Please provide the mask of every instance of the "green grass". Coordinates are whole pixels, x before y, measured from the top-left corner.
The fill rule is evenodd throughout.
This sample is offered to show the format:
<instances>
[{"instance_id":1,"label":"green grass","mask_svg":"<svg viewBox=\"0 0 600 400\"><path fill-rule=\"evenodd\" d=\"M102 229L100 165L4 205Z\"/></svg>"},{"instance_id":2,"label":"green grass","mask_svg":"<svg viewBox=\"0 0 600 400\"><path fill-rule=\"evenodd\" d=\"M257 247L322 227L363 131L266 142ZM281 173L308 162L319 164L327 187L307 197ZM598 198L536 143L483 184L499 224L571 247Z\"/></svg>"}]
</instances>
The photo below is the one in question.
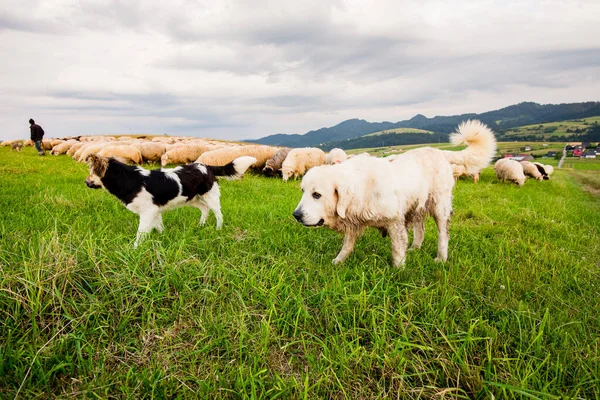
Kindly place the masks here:
<instances>
[{"instance_id":1,"label":"green grass","mask_svg":"<svg viewBox=\"0 0 600 400\"><path fill-rule=\"evenodd\" d=\"M530 154L536 156L543 156L549 151L555 151L561 153L566 143L552 143L530 142L497 142L497 156L507 153ZM354 149L346 151L349 154L359 154L363 152L367 152L372 155L377 156L386 156L394 154L398 154L411 149L428 146L445 150L461 150L466 146L454 146L450 143L433 143L431 144L421 144L398 146L392 146L372 148ZM542 162L549 164L553 162L551 158L542 157ZM529 151L520 150L526 146L531 146L533 150Z\"/></svg>"},{"instance_id":2,"label":"green grass","mask_svg":"<svg viewBox=\"0 0 600 400\"><path fill-rule=\"evenodd\" d=\"M392 268L390 244L374 230L366 232L345 264L335 266L330 263L341 247L341 236L327 229L308 229L295 223L291 215L300 197L299 184L249 175L238 181L221 181L224 229L215 231L213 216L205 227L198 227L199 211L188 207L164 213L165 233L153 233L136 251L132 247L138 219L105 191L85 188L86 167L64 156L40 158L31 147L19 154L0 147L0 398L88 397L93 398L437 398L600 398L600 201L567 171L558 169L548 182L527 181L523 188L497 182L491 169L484 170L479 185L461 179L455 189L449 260L446 264L434 263L436 233L429 220L423 249L409 254L405 270Z\"/></svg>"},{"instance_id":3,"label":"green grass","mask_svg":"<svg viewBox=\"0 0 600 400\"><path fill-rule=\"evenodd\" d=\"M393 128L395 129L391 129L380 131L373 133L365 135L363 136L375 136L385 134L389 134L393 133L397 134L412 133L418 133L433 134L433 132L431 131L421 129L413 128Z\"/></svg>"},{"instance_id":4,"label":"green grass","mask_svg":"<svg viewBox=\"0 0 600 400\"><path fill-rule=\"evenodd\" d=\"M572 157L567 157L563 165L563 168L571 168L577 170L585 170L600 171L600 157L593 159L576 158Z\"/></svg>"}]
</instances>

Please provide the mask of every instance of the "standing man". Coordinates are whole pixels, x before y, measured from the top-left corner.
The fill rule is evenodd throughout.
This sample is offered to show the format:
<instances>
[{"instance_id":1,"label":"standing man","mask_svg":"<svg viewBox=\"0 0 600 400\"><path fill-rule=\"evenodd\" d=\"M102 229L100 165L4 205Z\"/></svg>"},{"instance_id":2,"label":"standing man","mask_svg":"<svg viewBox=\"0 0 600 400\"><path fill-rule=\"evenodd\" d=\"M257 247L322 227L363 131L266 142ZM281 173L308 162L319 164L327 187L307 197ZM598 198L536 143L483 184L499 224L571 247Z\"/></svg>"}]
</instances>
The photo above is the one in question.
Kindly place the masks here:
<instances>
[{"instance_id":1,"label":"standing man","mask_svg":"<svg viewBox=\"0 0 600 400\"><path fill-rule=\"evenodd\" d=\"M46 156L42 145L42 140L44 133L44 131L41 126L37 125L33 119L29 119L30 126L30 130L31 134L30 138L34 143L37 150L40 156Z\"/></svg>"}]
</instances>

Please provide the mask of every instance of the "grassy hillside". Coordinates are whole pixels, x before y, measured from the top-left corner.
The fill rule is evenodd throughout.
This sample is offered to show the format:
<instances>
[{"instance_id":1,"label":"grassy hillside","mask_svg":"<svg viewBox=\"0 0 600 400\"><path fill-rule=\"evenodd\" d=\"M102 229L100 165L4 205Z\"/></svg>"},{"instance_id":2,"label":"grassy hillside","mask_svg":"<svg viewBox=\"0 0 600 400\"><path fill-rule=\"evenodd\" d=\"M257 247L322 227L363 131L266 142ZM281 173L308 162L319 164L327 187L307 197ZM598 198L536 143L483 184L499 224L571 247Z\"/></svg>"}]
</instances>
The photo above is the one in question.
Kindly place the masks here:
<instances>
[{"instance_id":1,"label":"grassy hillside","mask_svg":"<svg viewBox=\"0 0 600 400\"><path fill-rule=\"evenodd\" d=\"M538 155L544 155L551 151L561 152L564 147L565 143L555 142L546 143L540 142L498 142L497 146L498 150L497 155L501 155L507 153L514 153ZM348 154L359 154L363 152L367 152L372 155L379 156L384 156L401 153L408 150L420 147L428 146L445 150L461 150L466 146L454 146L450 143L429 143L409 145L376 147L349 150ZM527 151L521 150L526 146L532 146L532 151Z\"/></svg>"},{"instance_id":2,"label":"grassy hillside","mask_svg":"<svg viewBox=\"0 0 600 400\"><path fill-rule=\"evenodd\" d=\"M101 398L448 398L600 398L600 271L600 199L582 189L592 184L572 179L572 172L557 170L549 182L527 181L524 187L498 183L490 169L484 170L479 185L460 180L455 189L449 260L446 264L434 263L436 234L432 221L428 222L424 249L410 253L404 271L391 267L390 243L373 230L367 231L346 263L334 266L330 263L341 247L341 236L327 229L308 229L296 223L291 215L301 195L299 184L249 175L238 181L221 181L224 228L217 232L212 215L207 226L198 227L199 211L187 207L164 214L165 234L154 234L135 251L132 247L138 219L105 191L87 189L83 183L88 169L65 156L40 158L31 147L19 154L0 147L0 398L96 397Z\"/></svg>"},{"instance_id":3,"label":"grassy hillside","mask_svg":"<svg viewBox=\"0 0 600 400\"><path fill-rule=\"evenodd\" d=\"M413 128L396 128L394 129L390 129L382 131L380 131L366 135L364 136L376 136L386 134L403 134L410 133L429 134L433 134L433 132L425 130Z\"/></svg>"},{"instance_id":4,"label":"grassy hillside","mask_svg":"<svg viewBox=\"0 0 600 400\"><path fill-rule=\"evenodd\" d=\"M569 136L575 134L582 133L595 124L600 123L600 116L586 118L541 124L527 125L507 130L503 135L515 137L516 140L519 137L535 135L539 137L541 141L549 137L564 136Z\"/></svg>"}]
</instances>

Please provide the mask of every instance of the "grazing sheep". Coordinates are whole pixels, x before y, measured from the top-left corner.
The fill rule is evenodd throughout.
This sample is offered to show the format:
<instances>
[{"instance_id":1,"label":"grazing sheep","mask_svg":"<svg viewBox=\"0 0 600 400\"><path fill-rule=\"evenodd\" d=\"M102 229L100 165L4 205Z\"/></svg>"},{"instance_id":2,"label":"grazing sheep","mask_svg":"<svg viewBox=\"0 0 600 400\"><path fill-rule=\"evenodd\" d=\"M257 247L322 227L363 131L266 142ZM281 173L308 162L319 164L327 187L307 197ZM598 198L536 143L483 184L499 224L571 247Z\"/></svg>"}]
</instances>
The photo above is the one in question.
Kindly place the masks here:
<instances>
[{"instance_id":1,"label":"grazing sheep","mask_svg":"<svg viewBox=\"0 0 600 400\"><path fill-rule=\"evenodd\" d=\"M169 164L186 164L194 162L195 160L210 149L208 146L192 145L188 145L182 144L173 147L167 150L161 157L161 164L163 167Z\"/></svg>"},{"instance_id":2,"label":"grazing sheep","mask_svg":"<svg viewBox=\"0 0 600 400\"><path fill-rule=\"evenodd\" d=\"M142 164L142 155L139 149L131 145L116 145L102 148L101 150L97 152L97 156L105 157L108 158L112 157L122 162L129 163Z\"/></svg>"},{"instance_id":3,"label":"grazing sheep","mask_svg":"<svg viewBox=\"0 0 600 400\"><path fill-rule=\"evenodd\" d=\"M243 156L252 156L258 160L250 168L257 170L262 170L266 164L267 160L271 159L280 148L263 145L248 145L244 146L226 147L206 152L201 155L195 162L207 165L219 166L223 166L237 158Z\"/></svg>"},{"instance_id":4,"label":"grazing sheep","mask_svg":"<svg viewBox=\"0 0 600 400\"><path fill-rule=\"evenodd\" d=\"M542 164L542 163L537 162L533 162L533 164L537 167L539 172L543 175L544 180L548 180L553 170L552 166Z\"/></svg>"},{"instance_id":5,"label":"grazing sheep","mask_svg":"<svg viewBox=\"0 0 600 400\"><path fill-rule=\"evenodd\" d=\"M134 144L134 146L140 150L143 159L147 162L156 162L160 161L162 156L164 155L167 150L165 144L157 142L144 142L142 143Z\"/></svg>"},{"instance_id":6,"label":"grazing sheep","mask_svg":"<svg viewBox=\"0 0 600 400\"><path fill-rule=\"evenodd\" d=\"M526 178L523 169L522 165L517 161L505 158L498 160L495 164L495 171L496 175L501 182L510 181L508 182L513 182L520 186L524 184Z\"/></svg>"},{"instance_id":7,"label":"grazing sheep","mask_svg":"<svg viewBox=\"0 0 600 400\"><path fill-rule=\"evenodd\" d=\"M53 155L58 155L67 153L67 151L75 144L79 142L75 140L69 140L58 144L53 147L50 153Z\"/></svg>"},{"instance_id":8,"label":"grazing sheep","mask_svg":"<svg viewBox=\"0 0 600 400\"><path fill-rule=\"evenodd\" d=\"M66 141L62 139L49 139L51 144L52 148L59 144L63 143Z\"/></svg>"},{"instance_id":9,"label":"grazing sheep","mask_svg":"<svg viewBox=\"0 0 600 400\"><path fill-rule=\"evenodd\" d=\"M266 176L274 176L278 175L282 165L290 150L290 148L282 148L275 153L273 157L266 161L265 166L263 169L263 174Z\"/></svg>"},{"instance_id":10,"label":"grazing sheep","mask_svg":"<svg viewBox=\"0 0 600 400\"><path fill-rule=\"evenodd\" d=\"M348 157L344 150L339 148L335 148L331 150L330 151L326 157L326 164L330 165L333 164L338 164L343 162L347 160L349 158Z\"/></svg>"},{"instance_id":11,"label":"grazing sheep","mask_svg":"<svg viewBox=\"0 0 600 400\"><path fill-rule=\"evenodd\" d=\"M9 140L5 141L4 140L1 144L0 142L0 146L7 147L11 147L14 143L21 142L18 140Z\"/></svg>"},{"instance_id":12,"label":"grazing sheep","mask_svg":"<svg viewBox=\"0 0 600 400\"><path fill-rule=\"evenodd\" d=\"M66 155L70 156L74 156L74 155L78 150L86 145L86 143L84 142L78 142L74 144L67 150Z\"/></svg>"},{"instance_id":13,"label":"grazing sheep","mask_svg":"<svg viewBox=\"0 0 600 400\"><path fill-rule=\"evenodd\" d=\"M42 139L42 146L43 150L51 150L53 146L52 145L51 140Z\"/></svg>"},{"instance_id":14,"label":"grazing sheep","mask_svg":"<svg viewBox=\"0 0 600 400\"><path fill-rule=\"evenodd\" d=\"M105 147L106 147L110 144L107 142L92 142L81 148L74 153L73 158L74 159L79 162L86 162L90 154L96 154Z\"/></svg>"},{"instance_id":15,"label":"grazing sheep","mask_svg":"<svg viewBox=\"0 0 600 400\"><path fill-rule=\"evenodd\" d=\"M33 147L34 145L33 141L30 139L28 139L24 141L23 144L24 147Z\"/></svg>"},{"instance_id":16,"label":"grazing sheep","mask_svg":"<svg viewBox=\"0 0 600 400\"><path fill-rule=\"evenodd\" d=\"M292 175L295 178L303 176L310 168L325 164L326 158L325 153L321 150L317 148L297 148L291 150L284 161L281 168L283 181L287 181Z\"/></svg>"},{"instance_id":17,"label":"grazing sheep","mask_svg":"<svg viewBox=\"0 0 600 400\"><path fill-rule=\"evenodd\" d=\"M548 179L547 176L544 179L544 174L541 173L536 165L531 162L527 161L520 161L521 166L523 167L523 171L526 176L532 177L539 181L541 181L545 179Z\"/></svg>"}]
</instances>

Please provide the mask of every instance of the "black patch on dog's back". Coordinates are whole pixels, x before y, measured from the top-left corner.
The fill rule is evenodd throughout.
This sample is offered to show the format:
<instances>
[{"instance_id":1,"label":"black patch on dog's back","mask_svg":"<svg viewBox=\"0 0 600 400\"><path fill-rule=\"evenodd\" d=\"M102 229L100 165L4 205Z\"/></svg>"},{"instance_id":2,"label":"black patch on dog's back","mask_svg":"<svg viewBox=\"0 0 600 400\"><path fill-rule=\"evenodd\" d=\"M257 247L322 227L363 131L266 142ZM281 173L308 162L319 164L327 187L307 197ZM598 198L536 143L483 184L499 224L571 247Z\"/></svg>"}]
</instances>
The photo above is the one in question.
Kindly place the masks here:
<instances>
[{"instance_id":1,"label":"black patch on dog's back","mask_svg":"<svg viewBox=\"0 0 600 400\"><path fill-rule=\"evenodd\" d=\"M122 202L126 205L132 202L133 200L141 190L143 186L144 178L137 169L137 167L130 166L122 163L112 158L108 159L108 166L104 175L101 180L105 188Z\"/></svg>"},{"instance_id":2,"label":"black patch on dog's back","mask_svg":"<svg viewBox=\"0 0 600 400\"><path fill-rule=\"evenodd\" d=\"M147 191L151 194L153 198L152 200L155 205L160 206L164 205L174 198L179 195L179 187L176 181L160 170L153 170L144 180L144 185Z\"/></svg>"},{"instance_id":3,"label":"black patch on dog's back","mask_svg":"<svg viewBox=\"0 0 600 400\"><path fill-rule=\"evenodd\" d=\"M234 161L231 162L224 166L212 166L206 165L207 169L212 172L215 176L233 176L237 174L237 173L234 167Z\"/></svg>"},{"instance_id":4,"label":"black patch on dog's back","mask_svg":"<svg viewBox=\"0 0 600 400\"><path fill-rule=\"evenodd\" d=\"M188 201L197 195L203 195L212 189L216 179L211 169L213 167L207 167L207 173L204 173L198 169L200 165L196 164L190 164L181 167L175 172L179 177L182 187L182 195L187 197Z\"/></svg>"}]
</instances>

